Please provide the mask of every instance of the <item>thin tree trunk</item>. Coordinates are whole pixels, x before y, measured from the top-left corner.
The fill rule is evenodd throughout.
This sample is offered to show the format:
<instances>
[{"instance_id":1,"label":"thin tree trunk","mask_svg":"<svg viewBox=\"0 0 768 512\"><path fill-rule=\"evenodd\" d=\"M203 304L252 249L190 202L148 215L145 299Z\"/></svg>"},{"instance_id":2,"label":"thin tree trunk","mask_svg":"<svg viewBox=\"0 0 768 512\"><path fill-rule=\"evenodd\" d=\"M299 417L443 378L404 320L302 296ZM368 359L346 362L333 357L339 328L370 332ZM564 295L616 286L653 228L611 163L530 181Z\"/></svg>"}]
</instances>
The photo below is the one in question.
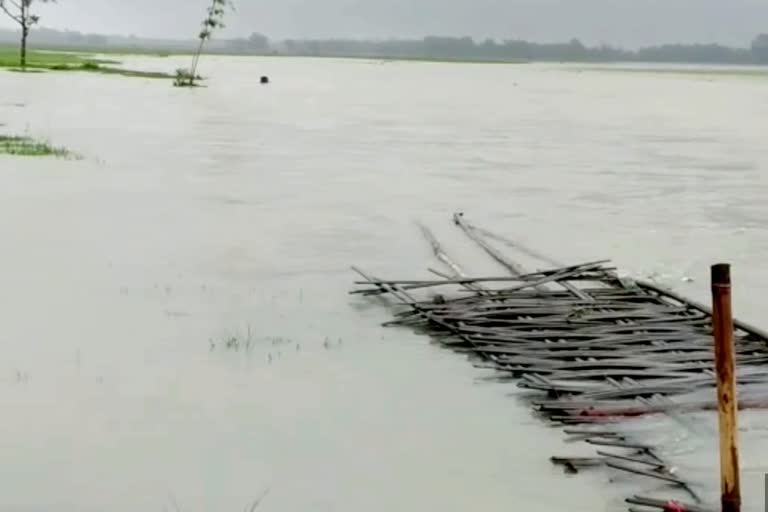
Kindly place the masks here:
<instances>
[{"instance_id":1,"label":"thin tree trunk","mask_svg":"<svg viewBox=\"0 0 768 512\"><path fill-rule=\"evenodd\" d=\"M200 56L202 52L205 39L201 37L199 46L197 52L194 57L191 69L190 78L190 85L193 85L195 78L199 60Z\"/></svg>"},{"instance_id":2,"label":"thin tree trunk","mask_svg":"<svg viewBox=\"0 0 768 512\"><path fill-rule=\"evenodd\" d=\"M28 15L28 2L25 0L21 0L20 19L21 28L22 28L21 32L20 65L22 69L26 69L27 40L29 32Z\"/></svg>"},{"instance_id":3,"label":"thin tree trunk","mask_svg":"<svg viewBox=\"0 0 768 512\"><path fill-rule=\"evenodd\" d=\"M197 52L194 57L191 68L190 81L190 85L193 85L196 75L196 73L199 61L204 45L206 38L201 35L199 44ZM212 0L208 19L213 15L213 10L216 6L218 0ZM203 25L204 32L206 32L212 28L207 25Z\"/></svg>"},{"instance_id":4,"label":"thin tree trunk","mask_svg":"<svg viewBox=\"0 0 768 512\"><path fill-rule=\"evenodd\" d=\"M27 27L23 27L22 30L21 46L20 51L20 65L22 69L26 69L27 51L27 39L29 34L29 30Z\"/></svg>"}]
</instances>

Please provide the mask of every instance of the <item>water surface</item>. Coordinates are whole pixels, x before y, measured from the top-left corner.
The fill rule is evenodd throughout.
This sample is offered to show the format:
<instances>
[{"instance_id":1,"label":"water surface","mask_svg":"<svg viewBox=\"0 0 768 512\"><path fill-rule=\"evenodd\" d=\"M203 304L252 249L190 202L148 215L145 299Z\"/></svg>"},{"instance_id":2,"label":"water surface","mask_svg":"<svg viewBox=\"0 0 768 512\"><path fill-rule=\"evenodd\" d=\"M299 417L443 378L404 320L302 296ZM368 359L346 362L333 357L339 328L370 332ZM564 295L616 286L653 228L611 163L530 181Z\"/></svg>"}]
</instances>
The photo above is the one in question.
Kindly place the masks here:
<instances>
[{"instance_id":1,"label":"water surface","mask_svg":"<svg viewBox=\"0 0 768 512\"><path fill-rule=\"evenodd\" d=\"M349 298L355 263L380 276L421 277L435 262L412 221L426 221L471 273L500 272L452 228L449 215L461 208L475 222L568 262L611 258L629 274L652 278L706 301L708 266L721 259L733 263L737 316L760 324L768 285L766 218L768 87L760 77L581 70L572 66L393 63L323 59L204 58L202 72L212 77L206 89L179 90L164 82L85 74L1 75L0 118L5 130L42 136L84 155L81 161L0 158L0 232L2 236L0 362L2 510L119 511L154 510L241 510L269 488L261 509L288 512L426 510L623 510L625 493L653 488L652 482L607 486L609 475L598 472L570 478L549 464L549 455L592 453L586 446L563 443L561 431L543 426L512 393L515 387L478 381L485 373L409 331L381 328L390 312L379 304ZM129 57L131 67L172 70L183 61ZM745 500L760 507L760 483ZM756 483L760 468L751 460L746 469ZM267 88L257 84L262 73L273 79Z\"/></svg>"}]
</instances>

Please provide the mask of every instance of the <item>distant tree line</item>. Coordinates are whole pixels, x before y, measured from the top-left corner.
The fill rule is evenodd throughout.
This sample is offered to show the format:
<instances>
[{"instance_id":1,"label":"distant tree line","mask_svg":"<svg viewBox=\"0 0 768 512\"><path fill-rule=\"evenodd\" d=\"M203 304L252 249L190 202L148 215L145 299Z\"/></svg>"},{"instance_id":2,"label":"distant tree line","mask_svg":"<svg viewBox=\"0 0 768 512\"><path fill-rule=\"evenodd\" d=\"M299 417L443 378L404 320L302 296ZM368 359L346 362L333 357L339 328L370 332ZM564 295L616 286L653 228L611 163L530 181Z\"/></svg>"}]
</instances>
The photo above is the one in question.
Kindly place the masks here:
<instances>
[{"instance_id":1,"label":"distant tree line","mask_svg":"<svg viewBox=\"0 0 768 512\"><path fill-rule=\"evenodd\" d=\"M366 40L341 39L272 41L264 34L255 33L246 38L211 40L207 46L207 52L262 55L268 54L307 56L492 61L624 62L646 62L720 64L768 64L768 33L757 35L749 48L737 48L714 44L672 44L647 47L636 50L626 50L606 45L588 46L576 39L563 43L536 43L520 40L492 40L477 41L469 37L446 37L430 36L420 39ZM33 36L38 45L67 47L135 49L165 51L195 51L198 45L194 39L182 40L143 39L135 37L95 35L69 31L59 31L41 28ZM14 32L0 30L0 40L15 40Z\"/></svg>"},{"instance_id":2,"label":"distant tree line","mask_svg":"<svg viewBox=\"0 0 768 512\"><path fill-rule=\"evenodd\" d=\"M326 40L287 40L275 46L279 53L294 55L360 57L484 61L551 61L574 62L664 62L730 64L768 64L768 34L762 34L754 39L750 48L734 48L716 44L674 44L648 47L633 51L616 48L606 45L588 47L576 38L567 43L535 43L519 40L494 41L490 38L479 43L468 37L459 38L431 36L416 40L371 41L342 39Z\"/></svg>"},{"instance_id":3,"label":"distant tree line","mask_svg":"<svg viewBox=\"0 0 768 512\"><path fill-rule=\"evenodd\" d=\"M107 46L110 42L110 37L98 34L86 34L75 31L62 31L41 27L34 31L30 38L34 40L38 45L41 44L56 46L73 46L102 47ZM0 43L9 43L18 39L18 35L14 31L0 29Z\"/></svg>"}]
</instances>

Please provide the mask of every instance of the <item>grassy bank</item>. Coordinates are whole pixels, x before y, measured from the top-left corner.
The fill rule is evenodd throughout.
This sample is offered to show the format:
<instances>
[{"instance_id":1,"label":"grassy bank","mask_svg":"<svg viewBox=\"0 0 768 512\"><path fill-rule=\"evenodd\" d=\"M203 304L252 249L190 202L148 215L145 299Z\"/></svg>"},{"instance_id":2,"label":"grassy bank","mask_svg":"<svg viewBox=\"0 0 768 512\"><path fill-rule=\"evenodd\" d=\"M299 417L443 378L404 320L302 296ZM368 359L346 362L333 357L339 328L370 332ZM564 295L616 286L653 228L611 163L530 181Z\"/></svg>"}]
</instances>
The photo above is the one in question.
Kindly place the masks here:
<instances>
[{"instance_id":1,"label":"grassy bank","mask_svg":"<svg viewBox=\"0 0 768 512\"><path fill-rule=\"evenodd\" d=\"M86 54L37 50L29 52L27 56L27 70L19 69L19 58L18 49L14 47L0 46L0 68L16 71L67 71L88 72L132 77L169 79L173 76L166 73L124 69L119 67L120 61L95 58Z\"/></svg>"},{"instance_id":2,"label":"grassy bank","mask_svg":"<svg viewBox=\"0 0 768 512\"><path fill-rule=\"evenodd\" d=\"M106 46L99 47L68 45L40 45L36 48L41 51L45 51L86 55L98 54L118 57L123 56L136 56L159 57L179 56L194 55L194 49L185 50L154 48Z\"/></svg>"},{"instance_id":3,"label":"grassy bank","mask_svg":"<svg viewBox=\"0 0 768 512\"><path fill-rule=\"evenodd\" d=\"M77 156L65 148L53 146L47 142L36 140L27 136L18 136L0 135L0 155L25 156L35 156L39 157L50 156L63 158Z\"/></svg>"}]
</instances>

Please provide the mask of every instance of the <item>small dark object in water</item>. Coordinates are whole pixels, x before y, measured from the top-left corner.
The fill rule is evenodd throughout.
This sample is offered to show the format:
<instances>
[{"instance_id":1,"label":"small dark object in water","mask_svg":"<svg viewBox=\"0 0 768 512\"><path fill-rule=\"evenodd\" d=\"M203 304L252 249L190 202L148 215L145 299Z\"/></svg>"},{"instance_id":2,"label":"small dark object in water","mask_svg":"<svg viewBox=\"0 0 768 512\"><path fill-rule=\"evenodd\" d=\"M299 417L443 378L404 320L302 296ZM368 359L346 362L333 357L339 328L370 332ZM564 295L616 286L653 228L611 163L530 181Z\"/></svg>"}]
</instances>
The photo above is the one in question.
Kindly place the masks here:
<instances>
[{"instance_id":1,"label":"small dark object in water","mask_svg":"<svg viewBox=\"0 0 768 512\"><path fill-rule=\"evenodd\" d=\"M260 83L263 84L267 84L271 81L270 80L268 76L262 76L260 80Z\"/></svg>"}]
</instances>

